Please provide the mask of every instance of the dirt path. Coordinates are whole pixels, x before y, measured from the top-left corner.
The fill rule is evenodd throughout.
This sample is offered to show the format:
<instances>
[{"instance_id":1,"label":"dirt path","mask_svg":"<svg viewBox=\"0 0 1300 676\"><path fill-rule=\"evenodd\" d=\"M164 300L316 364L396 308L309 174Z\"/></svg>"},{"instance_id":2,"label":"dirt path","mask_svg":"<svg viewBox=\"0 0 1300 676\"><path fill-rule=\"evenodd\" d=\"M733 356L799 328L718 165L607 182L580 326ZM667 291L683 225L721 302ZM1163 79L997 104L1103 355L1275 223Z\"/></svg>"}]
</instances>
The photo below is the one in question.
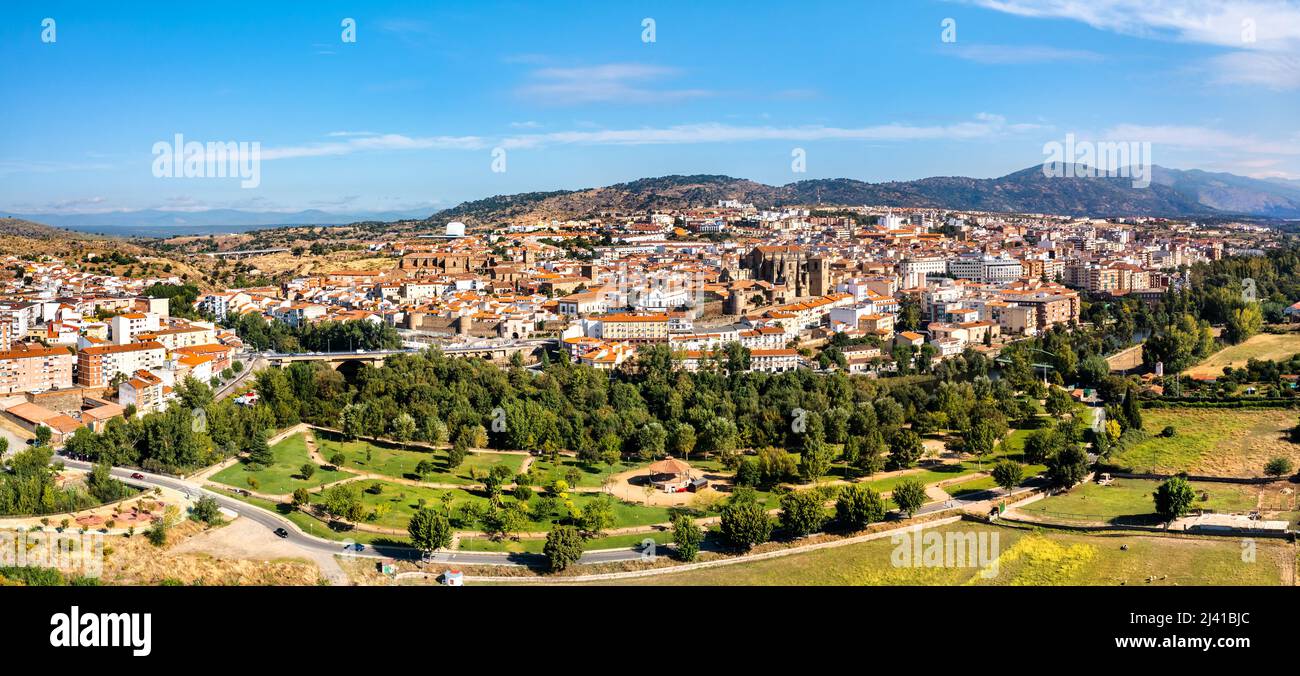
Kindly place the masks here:
<instances>
[{"instance_id":1,"label":"dirt path","mask_svg":"<svg viewBox=\"0 0 1300 676\"><path fill-rule=\"evenodd\" d=\"M419 441L396 442L391 440L360 436L357 440L378 444L410 448L421 448L431 450L446 450L451 448L451 444L435 444ZM469 447L468 452L479 454L519 455L531 456L530 451L503 450L487 448ZM343 432L339 429L303 423L299 426L343 436ZM561 455L577 455L571 452L561 452Z\"/></svg>"},{"instance_id":2,"label":"dirt path","mask_svg":"<svg viewBox=\"0 0 1300 676\"><path fill-rule=\"evenodd\" d=\"M203 469L185 479L202 483L206 483L211 476L235 464L240 460L239 456L235 456Z\"/></svg>"},{"instance_id":3,"label":"dirt path","mask_svg":"<svg viewBox=\"0 0 1300 676\"><path fill-rule=\"evenodd\" d=\"M333 556L322 552L306 551L274 535L265 528L249 519L236 519L228 525L205 532L188 539L173 548L175 553L202 553L221 559L236 560L247 560L308 559L317 565L323 577L336 585L348 585L348 578Z\"/></svg>"},{"instance_id":4,"label":"dirt path","mask_svg":"<svg viewBox=\"0 0 1300 676\"><path fill-rule=\"evenodd\" d=\"M1119 371L1126 371L1139 367L1143 362L1143 345L1139 344L1123 350L1112 355L1106 358L1107 364L1112 372Z\"/></svg>"}]
</instances>

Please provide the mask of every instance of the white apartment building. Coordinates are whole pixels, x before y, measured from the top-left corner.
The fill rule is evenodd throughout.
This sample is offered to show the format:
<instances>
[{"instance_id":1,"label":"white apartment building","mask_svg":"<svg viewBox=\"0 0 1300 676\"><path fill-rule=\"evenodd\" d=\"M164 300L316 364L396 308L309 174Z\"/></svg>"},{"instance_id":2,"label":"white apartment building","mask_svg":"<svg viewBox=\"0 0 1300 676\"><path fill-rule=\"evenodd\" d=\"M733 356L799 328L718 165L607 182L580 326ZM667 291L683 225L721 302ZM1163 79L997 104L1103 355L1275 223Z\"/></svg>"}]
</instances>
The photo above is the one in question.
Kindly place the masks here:
<instances>
[{"instance_id":1,"label":"white apartment building","mask_svg":"<svg viewBox=\"0 0 1300 676\"><path fill-rule=\"evenodd\" d=\"M78 353L76 380L77 384L84 387L105 387L120 373L132 374L140 370L149 370L161 367L165 362L166 350L160 343L151 341L121 345L108 345L81 349Z\"/></svg>"},{"instance_id":2,"label":"white apartment building","mask_svg":"<svg viewBox=\"0 0 1300 676\"><path fill-rule=\"evenodd\" d=\"M161 326L160 315L148 312L130 312L117 315L110 319L110 335L114 344L124 345L135 341L135 335L142 333L152 333L158 331Z\"/></svg>"},{"instance_id":3,"label":"white apartment building","mask_svg":"<svg viewBox=\"0 0 1300 676\"><path fill-rule=\"evenodd\" d=\"M1003 283L1017 280L1022 277L1023 267L1020 261L1006 256L995 256L982 255L978 256L963 256L948 262L948 272L957 278L987 283Z\"/></svg>"},{"instance_id":4,"label":"white apartment building","mask_svg":"<svg viewBox=\"0 0 1300 676\"><path fill-rule=\"evenodd\" d=\"M200 311L208 313L220 319L224 319L229 314L236 311L242 306L251 302L252 297L246 293L230 291L226 292L208 294L198 299L197 306Z\"/></svg>"},{"instance_id":5,"label":"white apartment building","mask_svg":"<svg viewBox=\"0 0 1300 676\"><path fill-rule=\"evenodd\" d=\"M796 370L800 364L798 352L792 349L759 349L750 351L750 371L776 373Z\"/></svg>"},{"instance_id":6,"label":"white apartment building","mask_svg":"<svg viewBox=\"0 0 1300 676\"><path fill-rule=\"evenodd\" d=\"M927 275L932 274L940 275L948 272L948 262L943 258L936 256L932 257L907 258L899 265L899 275L902 288L915 288L924 286Z\"/></svg>"}]
</instances>

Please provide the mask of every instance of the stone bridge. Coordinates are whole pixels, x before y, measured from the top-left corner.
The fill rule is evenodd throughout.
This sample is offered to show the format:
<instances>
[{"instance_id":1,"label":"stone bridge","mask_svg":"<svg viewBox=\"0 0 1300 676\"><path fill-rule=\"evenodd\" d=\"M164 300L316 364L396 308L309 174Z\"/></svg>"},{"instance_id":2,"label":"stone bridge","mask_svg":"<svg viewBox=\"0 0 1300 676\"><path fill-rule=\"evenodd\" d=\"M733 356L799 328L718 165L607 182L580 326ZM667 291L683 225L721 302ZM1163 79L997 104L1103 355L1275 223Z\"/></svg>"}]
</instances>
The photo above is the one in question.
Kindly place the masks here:
<instances>
[{"instance_id":1,"label":"stone bridge","mask_svg":"<svg viewBox=\"0 0 1300 676\"><path fill-rule=\"evenodd\" d=\"M312 353L274 354L263 356L270 365L280 367L294 362L305 361L325 362L330 368L352 375L361 365L382 366L388 357L397 354L410 354L418 352L420 348L394 350ZM507 364L514 354L520 353L526 362L534 362L553 340L535 340L531 341L518 341L497 345L479 346L443 347L442 352L449 356L472 358L477 357L496 363Z\"/></svg>"}]
</instances>

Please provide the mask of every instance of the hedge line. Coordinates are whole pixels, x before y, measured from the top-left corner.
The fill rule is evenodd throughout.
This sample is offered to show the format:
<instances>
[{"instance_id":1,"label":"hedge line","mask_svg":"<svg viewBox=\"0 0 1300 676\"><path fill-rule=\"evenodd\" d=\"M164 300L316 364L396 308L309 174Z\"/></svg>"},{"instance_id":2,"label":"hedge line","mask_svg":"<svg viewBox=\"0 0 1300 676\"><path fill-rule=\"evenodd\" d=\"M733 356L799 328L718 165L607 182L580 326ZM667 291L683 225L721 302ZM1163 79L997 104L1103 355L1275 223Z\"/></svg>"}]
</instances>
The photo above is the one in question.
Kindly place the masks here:
<instances>
[{"instance_id":1,"label":"hedge line","mask_svg":"<svg viewBox=\"0 0 1300 676\"><path fill-rule=\"evenodd\" d=\"M1184 397L1141 401L1141 408L1156 408L1293 408L1300 407L1300 399L1292 398L1248 399L1244 398L1230 399L1215 399L1209 400Z\"/></svg>"}]
</instances>

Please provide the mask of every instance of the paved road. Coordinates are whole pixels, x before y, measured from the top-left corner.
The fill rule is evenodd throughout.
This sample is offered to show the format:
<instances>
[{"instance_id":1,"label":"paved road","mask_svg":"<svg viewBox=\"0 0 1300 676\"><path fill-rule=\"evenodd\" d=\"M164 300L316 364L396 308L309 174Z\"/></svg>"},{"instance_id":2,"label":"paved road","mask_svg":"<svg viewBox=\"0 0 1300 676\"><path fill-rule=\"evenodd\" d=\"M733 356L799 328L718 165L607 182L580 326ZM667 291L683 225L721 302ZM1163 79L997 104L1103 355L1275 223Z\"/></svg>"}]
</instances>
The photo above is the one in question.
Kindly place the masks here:
<instances>
[{"instance_id":1,"label":"paved road","mask_svg":"<svg viewBox=\"0 0 1300 676\"><path fill-rule=\"evenodd\" d=\"M232 380L214 392L214 399L219 401L233 393L238 386L246 382L255 372L264 368L269 364L255 353L239 353L231 361L241 361L244 365L244 369Z\"/></svg>"},{"instance_id":2,"label":"paved road","mask_svg":"<svg viewBox=\"0 0 1300 676\"><path fill-rule=\"evenodd\" d=\"M1025 493L1046 485L1048 481L1045 477L1040 476L1025 480L1023 485L1010 492L1000 488L992 488L967 495L961 498L953 498L945 502L932 502L918 509L917 516L940 511L951 508L965 508L985 501L1000 500Z\"/></svg>"},{"instance_id":3,"label":"paved road","mask_svg":"<svg viewBox=\"0 0 1300 676\"><path fill-rule=\"evenodd\" d=\"M344 551L344 543L317 537L304 532L294 523L278 514L180 479L130 469L114 468L110 474L131 485L149 487L158 486L178 491L195 498L201 495L209 495L215 498L219 505L271 530L283 527L288 533L287 541L304 549L328 554L380 559L392 558L413 560L419 558L419 552L408 547L381 545L365 545L362 551ZM470 565L520 565L538 567L545 565L545 557L539 554L492 552L447 552L434 555L430 560L439 563ZM580 563L603 563L639 560L643 555L637 548L623 550L588 552L581 558ZM68 467L89 470L93 464L59 457ZM139 473L144 479L133 479L130 475Z\"/></svg>"},{"instance_id":4,"label":"paved road","mask_svg":"<svg viewBox=\"0 0 1300 676\"><path fill-rule=\"evenodd\" d=\"M219 505L271 530L283 528L288 532L287 540L302 549L333 555L378 559L419 559L419 552L408 547L368 544L360 551L346 550L343 542L324 539L304 532L293 522L278 514L180 479L124 468L113 468L111 475L131 485L149 487L158 486L178 491L196 499L201 495L209 495L216 499ZM429 560L434 563L473 565L508 565L544 567L547 561L543 555L527 553L477 552L456 551L435 554ZM638 547L586 552L578 562L584 564L611 563L639 560L654 552L644 552ZM918 515L967 506L1007 496L1005 491L996 488L946 502L933 502L918 509ZM59 457L68 467L89 470L93 464ZM1009 495L1015 495L1032 489L1041 478L1029 482ZM716 545L707 541L701 549L716 550ZM131 474L140 474L143 479L133 479ZM894 519L900 516L892 513L887 518ZM666 551L670 547L659 545Z\"/></svg>"}]
</instances>

